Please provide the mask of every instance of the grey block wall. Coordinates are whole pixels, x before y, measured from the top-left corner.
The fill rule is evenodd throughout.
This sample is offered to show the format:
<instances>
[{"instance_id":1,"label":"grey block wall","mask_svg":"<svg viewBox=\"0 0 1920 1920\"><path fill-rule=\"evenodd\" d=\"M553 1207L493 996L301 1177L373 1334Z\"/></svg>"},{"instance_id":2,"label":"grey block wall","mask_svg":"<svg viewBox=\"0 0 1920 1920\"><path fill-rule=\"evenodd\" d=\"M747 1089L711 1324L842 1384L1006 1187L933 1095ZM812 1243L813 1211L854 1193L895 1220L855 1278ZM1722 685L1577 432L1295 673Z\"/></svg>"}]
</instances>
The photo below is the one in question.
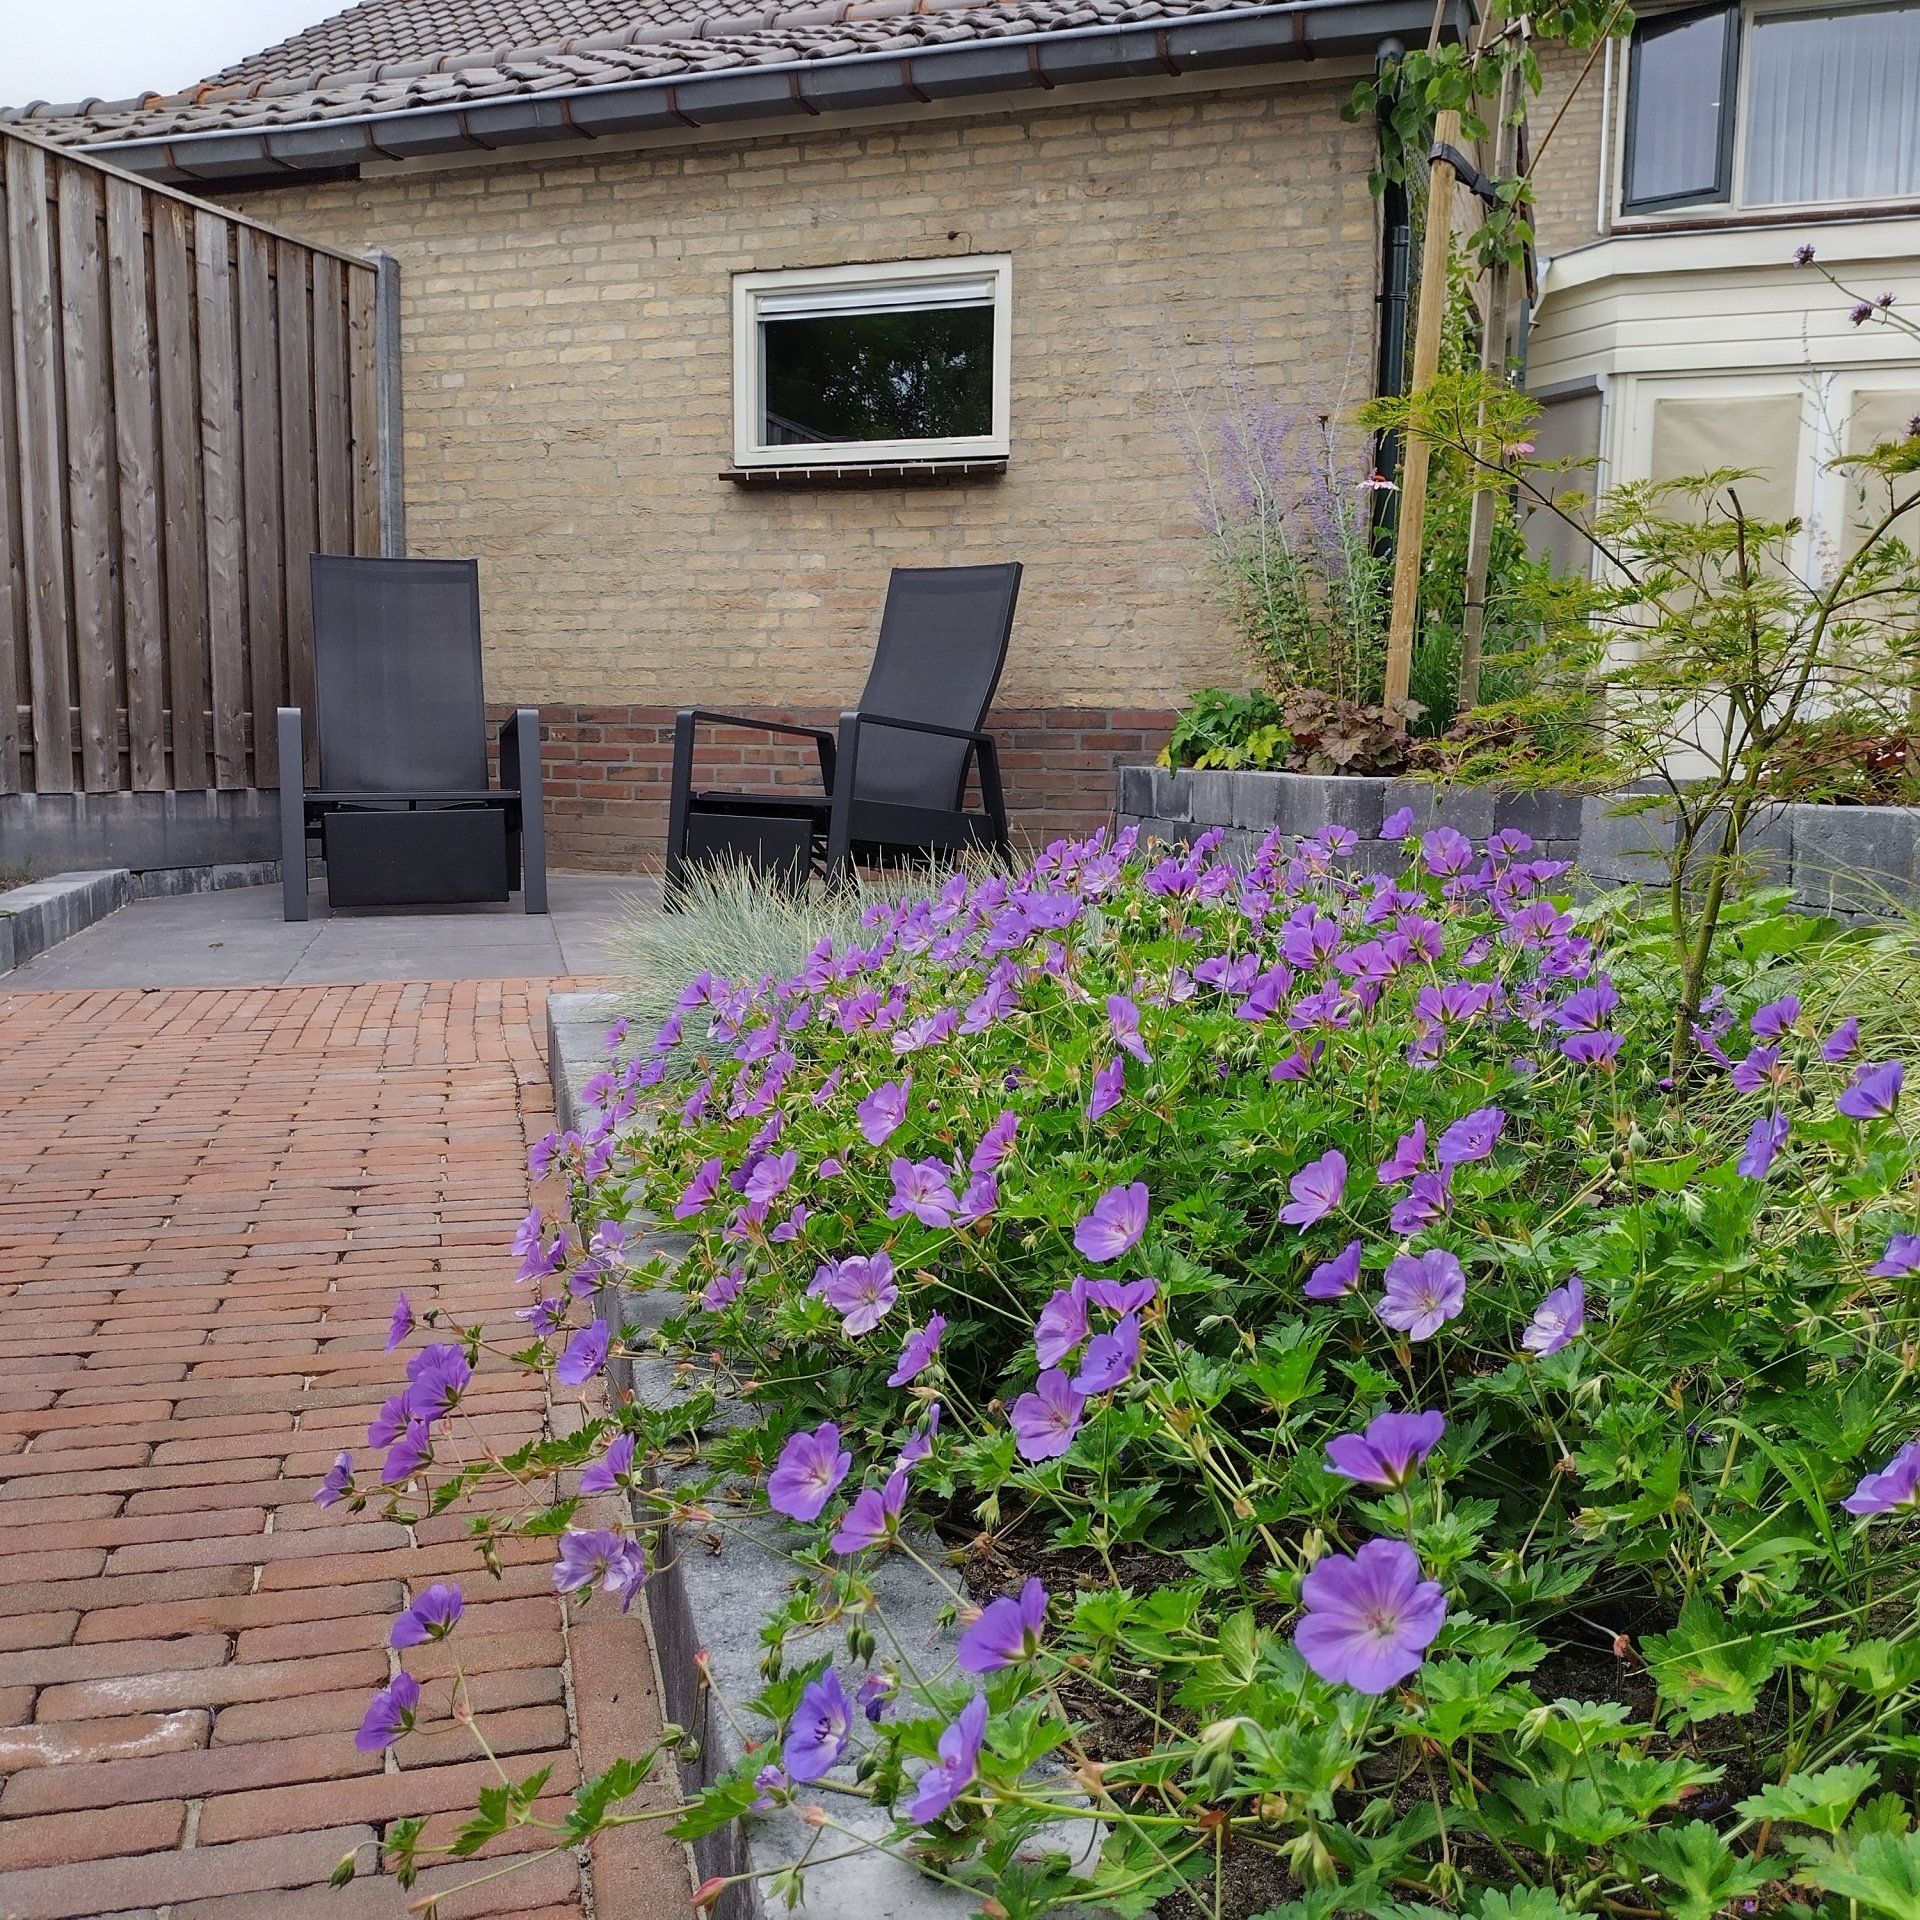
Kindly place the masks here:
<instances>
[{"instance_id":1,"label":"grey block wall","mask_svg":"<svg viewBox=\"0 0 1920 1920\"><path fill-rule=\"evenodd\" d=\"M135 872L213 867L279 860L278 791L248 789L228 791L0 794L0 868L20 868L39 875L76 869L126 868Z\"/></svg>"}]
</instances>

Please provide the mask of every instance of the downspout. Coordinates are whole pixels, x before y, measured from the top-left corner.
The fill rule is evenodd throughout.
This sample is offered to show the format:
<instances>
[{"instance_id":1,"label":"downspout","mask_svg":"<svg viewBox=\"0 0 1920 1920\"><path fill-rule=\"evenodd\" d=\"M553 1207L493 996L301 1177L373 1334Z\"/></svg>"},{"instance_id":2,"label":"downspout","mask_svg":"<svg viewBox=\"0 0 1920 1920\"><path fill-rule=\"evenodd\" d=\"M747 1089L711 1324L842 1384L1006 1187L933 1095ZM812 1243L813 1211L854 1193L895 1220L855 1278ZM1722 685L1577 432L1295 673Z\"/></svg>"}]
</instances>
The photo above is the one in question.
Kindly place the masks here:
<instances>
[{"instance_id":1,"label":"downspout","mask_svg":"<svg viewBox=\"0 0 1920 1920\"><path fill-rule=\"evenodd\" d=\"M1404 389L1412 238L1409 199L1404 181L1388 180L1381 195L1381 253L1377 294L1377 351L1374 390L1378 397L1396 396ZM1382 487L1371 492L1374 549L1379 552L1390 551L1397 517L1397 491ZM1389 481L1397 478L1400 462L1400 435L1391 429L1375 437L1374 470ZM1375 54L1376 80L1406 51L1398 36L1381 40ZM1376 102L1376 120L1383 151L1388 137L1390 106L1383 94Z\"/></svg>"}]
</instances>

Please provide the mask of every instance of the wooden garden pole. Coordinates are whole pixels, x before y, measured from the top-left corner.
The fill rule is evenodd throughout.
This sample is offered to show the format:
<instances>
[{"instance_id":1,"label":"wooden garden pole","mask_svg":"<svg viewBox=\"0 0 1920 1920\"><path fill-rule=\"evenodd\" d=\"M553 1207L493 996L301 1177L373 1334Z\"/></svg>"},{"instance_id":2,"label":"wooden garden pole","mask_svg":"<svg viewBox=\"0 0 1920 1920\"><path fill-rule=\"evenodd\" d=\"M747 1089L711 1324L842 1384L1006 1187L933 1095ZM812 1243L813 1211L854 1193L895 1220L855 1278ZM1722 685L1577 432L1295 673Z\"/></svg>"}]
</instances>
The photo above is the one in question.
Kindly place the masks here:
<instances>
[{"instance_id":1,"label":"wooden garden pole","mask_svg":"<svg viewBox=\"0 0 1920 1920\"><path fill-rule=\"evenodd\" d=\"M1408 698L1418 596L1430 448L1421 434L1409 433L1403 446L1391 613L1384 676L1383 706L1389 719L1404 719ZM1452 211L1456 174L1452 161L1439 156L1442 149L1458 149L1461 116L1448 108L1436 116L1430 172L1410 392L1417 396L1437 374L1445 318Z\"/></svg>"}]
</instances>

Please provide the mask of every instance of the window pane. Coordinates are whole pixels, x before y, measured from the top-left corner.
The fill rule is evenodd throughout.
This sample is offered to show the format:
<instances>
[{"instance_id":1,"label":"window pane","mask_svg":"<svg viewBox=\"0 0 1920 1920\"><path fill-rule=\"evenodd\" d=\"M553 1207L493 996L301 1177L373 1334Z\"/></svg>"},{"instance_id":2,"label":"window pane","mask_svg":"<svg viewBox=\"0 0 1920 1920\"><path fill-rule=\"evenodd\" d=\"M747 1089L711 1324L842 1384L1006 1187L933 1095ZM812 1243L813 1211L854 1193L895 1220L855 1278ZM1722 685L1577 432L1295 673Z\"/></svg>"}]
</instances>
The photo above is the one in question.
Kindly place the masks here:
<instances>
[{"instance_id":1,"label":"window pane","mask_svg":"<svg viewBox=\"0 0 1920 1920\"><path fill-rule=\"evenodd\" d=\"M1625 203L1628 207L1664 201L1726 198L1727 184L1722 174L1724 94L1734 16L1730 10L1665 23L1655 22L1636 28L1632 51Z\"/></svg>"},{"instance_id":2,"label":"window pane","mask_svg":"<svg viewBox=\"0 0 1920 1920\"><path fill-rule=\"evenodd\" d=\"M1802 396L1791 393L1756 395L1731 391L1721 398L1661 398L1655 404L1649 478L1658 481L1676 480L1724 469L1743 469L1750 476L1735 484L1743 511L1751 520L1784 521L1794 514L1801 454ZM1698 517L1698 502L1670 497L1660 510L1679 519Z\"/></svg>"},{"instance_id":3,"label":"window pane","mask_svg":"<svg viewBox=\"0 0 1920 1920\"><path fill-rule=\"evenodd\" d=\"M1817 15L1755 15L1750 62L1750 101L1745 115L1747 143L1743 200L1756 205L1895 198L1920 193L1920 5L1839 10Z\"/></svg>"},{"instance_id":4,"label":"window pane","mask_svg":"<svg viewBox=\"0 0 1920 1920\"><path fill-rule=\"evenodd\" d=\"M980 304L916 311L855 313L793 319L771 318L761 320L764 393L763 445L988 437L992 432L993 307Z\"/></svg>"}]
</instances>

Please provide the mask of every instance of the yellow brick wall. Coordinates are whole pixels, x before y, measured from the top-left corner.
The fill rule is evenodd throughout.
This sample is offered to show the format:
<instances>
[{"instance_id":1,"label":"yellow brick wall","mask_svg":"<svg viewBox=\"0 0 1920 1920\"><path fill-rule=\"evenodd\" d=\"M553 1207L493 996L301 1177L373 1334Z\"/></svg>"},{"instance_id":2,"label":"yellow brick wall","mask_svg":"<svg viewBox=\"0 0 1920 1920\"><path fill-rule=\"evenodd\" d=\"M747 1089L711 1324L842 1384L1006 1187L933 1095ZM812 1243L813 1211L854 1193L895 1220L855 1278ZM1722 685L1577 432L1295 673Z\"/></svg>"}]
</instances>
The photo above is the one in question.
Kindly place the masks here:
<instances>
[{"instance_id":1,"label":"yellow brick wall","mask_svg":"<svg viewBox=\"0 0 1920 1920\"><path fill-rule=\"evenodd\" d=\"M1541 49L1542 92L1528 107L1529 135L1536 148L1553 126L1555 115L1573 90L1572 102L1541 154L1534 175L1537 245L1548 256L1594 240L1600 234L1597 220L1607 53L1603 48L1582 80L1587 52L1570 50L1562 43L1549 43ZM1613 48L1616 88L1625 53L1624 41Z\"/></svg>"},{"instance_id":2,"label":"yellow brick wall","mask_svg":"<svg viewBox=\"0 0 1920 1920\"><path fill-rule=\"evenodd\" d=\"M500 163L243 195L247 210L316 240L391 251L402 264L410 547L481 557L490 697L584 703L714 701L837 706L859 690L888 566L1019 556L1029 569L1001 700L1011 706L1167 707L1195 685L1239 676L1235 644L1205 595L1187 468L1166 416L1174 382L1207 378L1232 339L1242 366L1289 406L1364 399L1372 362L1375 212L1366 184L1372 133L1338 118L1347 81L1242 90L578 158L503 155ZM1012 467L1005 479L945 490L743 492L716 477L730 457L730 275L737 271L1002 250L1014 256Z\"/></svg>"}]
</instances>

